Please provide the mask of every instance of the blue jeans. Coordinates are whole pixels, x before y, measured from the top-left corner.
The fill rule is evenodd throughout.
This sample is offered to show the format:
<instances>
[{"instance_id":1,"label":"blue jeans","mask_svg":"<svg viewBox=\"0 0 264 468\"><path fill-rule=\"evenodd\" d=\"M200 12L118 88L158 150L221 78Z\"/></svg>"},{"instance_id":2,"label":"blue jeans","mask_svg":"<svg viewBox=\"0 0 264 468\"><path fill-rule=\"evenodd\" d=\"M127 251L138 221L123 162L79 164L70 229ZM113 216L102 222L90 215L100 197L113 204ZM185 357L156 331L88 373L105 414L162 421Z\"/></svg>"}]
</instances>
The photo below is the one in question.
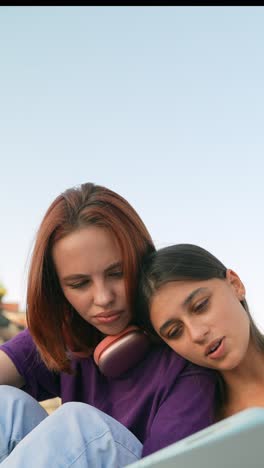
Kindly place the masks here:
<instances>
[{"instance_id":1,"label":"blue jeans","mask_svg":"<svg viewBox=\"0 0 264 468\"><path fill-rule=\"evenodd\" d=\"M138 440L129 430L114 419L97 409L87 404L76 402L65 403L49 416L36 400L21 390L10 386L0 385L0 462L1 468L45 468L49 467L56 468L120 468L141 459L142 445Z\"/></svg>"}]
</instances>

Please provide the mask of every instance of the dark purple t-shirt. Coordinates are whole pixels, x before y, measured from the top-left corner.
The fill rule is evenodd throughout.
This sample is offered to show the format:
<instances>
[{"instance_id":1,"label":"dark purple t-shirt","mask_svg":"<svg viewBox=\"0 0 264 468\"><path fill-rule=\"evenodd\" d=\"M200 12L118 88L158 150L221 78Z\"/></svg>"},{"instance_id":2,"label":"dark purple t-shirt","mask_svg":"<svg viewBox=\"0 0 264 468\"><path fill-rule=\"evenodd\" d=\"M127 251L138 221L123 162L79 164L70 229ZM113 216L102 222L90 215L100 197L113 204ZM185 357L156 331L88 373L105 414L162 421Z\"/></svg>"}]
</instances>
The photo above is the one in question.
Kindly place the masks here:
<instances>
[{"instance_id":1,"label":"dark purple t-shirt","mask_svg":"<svg viewBox=\"0 0 264 468\"><path fill-rule=\"evenodd\" d=\"M73 401L78 401L90 404L110 415L120 422L133 432L144 445L143 457L179 440L209 425L214 422L214 410L215 376L214 372L191 364L179 356L164 344L154 346L142 361L135 367L118 378L108 378L101 374L92 357L73 361L75 375L69 375L65 373L57 374L49 371L41 360L29 332L25 330L0 347L11 359L19 372L24 378L26 383L23 389L39 401L57 396L62 397L62 403Z\"/></svg>"}]
</instances>

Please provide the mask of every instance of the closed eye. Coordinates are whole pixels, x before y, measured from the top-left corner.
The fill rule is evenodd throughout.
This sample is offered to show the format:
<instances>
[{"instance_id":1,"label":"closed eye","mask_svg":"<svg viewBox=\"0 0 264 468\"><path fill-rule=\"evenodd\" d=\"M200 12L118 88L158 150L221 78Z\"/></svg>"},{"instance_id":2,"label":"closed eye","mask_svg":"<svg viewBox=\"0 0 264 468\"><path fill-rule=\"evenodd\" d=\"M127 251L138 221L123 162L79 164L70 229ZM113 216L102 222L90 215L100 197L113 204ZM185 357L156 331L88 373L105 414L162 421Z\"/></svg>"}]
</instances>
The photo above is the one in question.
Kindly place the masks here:
<instances>
[{"instance_id":1,"label":"closed eye","mask_svg":"<svg viewBox=\"0 0 264 468\"><path fill-rule=\"evenodd\" d=\"M183 331L183 326L177 326L175 327L170 329L167 334L167 338L168 340L174 338L178 338L182 335Z\"/></svg>"},{"instance_id":2,"label":"closed eye","mask_svg":"<svg viewBox=\"0 0 264 468\"><path fill-rule=\"evenodd\" d=\"M194 308L193 306L193 310L195 313L199 313L202 312L206 310L209 302L209 298L207 298L201 302L197 304L195 304Z\"/></svg>"},{"instance_id":3,"label":"closed eye","mask_svg":"<svg viewBox=\"0 0 264 468\"><path fill-rule=\"evenodd\" d=\"M68 286L73 289L79 289L84 287L88 285L91 282L88 280L82 280L82 281L70 284Z\"/></svg>"},{"instance_id":4,"label":"closed eye","mask_svg":"<svg viewBox=\"0 0 264 468\"><path fill-rule=\"evenodd\" d=\"M117 271L113 271L108 273L108 276L116 278L123 278L123 271L121 270Z\"/></svg>"}]
</instances>

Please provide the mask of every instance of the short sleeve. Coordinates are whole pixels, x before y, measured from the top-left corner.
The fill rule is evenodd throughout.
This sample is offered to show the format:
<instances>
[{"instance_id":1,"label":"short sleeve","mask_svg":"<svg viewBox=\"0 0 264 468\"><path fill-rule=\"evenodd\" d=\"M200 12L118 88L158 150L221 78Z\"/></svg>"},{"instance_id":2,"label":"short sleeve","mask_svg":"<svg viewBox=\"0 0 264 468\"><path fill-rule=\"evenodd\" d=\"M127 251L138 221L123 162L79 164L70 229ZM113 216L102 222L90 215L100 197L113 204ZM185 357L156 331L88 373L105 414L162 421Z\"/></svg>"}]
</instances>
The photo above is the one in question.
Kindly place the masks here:
<instances>
[{"instance_id":1,"label":"short sleeve","mask_svg":"<svg viewBox=\"0 0 264 468\"><path fill-rule=\"evenodd\" d=\"M17 334L14 338L13 338L0 346L0 349L5 352L15 365L20 375L24 377L26 383L22 390L28 393L39 401L57 396L60 396L60 379L59 375L49 371L41 359L34 343L28 329L27 329Z\"/></svg>"}]
</instances>

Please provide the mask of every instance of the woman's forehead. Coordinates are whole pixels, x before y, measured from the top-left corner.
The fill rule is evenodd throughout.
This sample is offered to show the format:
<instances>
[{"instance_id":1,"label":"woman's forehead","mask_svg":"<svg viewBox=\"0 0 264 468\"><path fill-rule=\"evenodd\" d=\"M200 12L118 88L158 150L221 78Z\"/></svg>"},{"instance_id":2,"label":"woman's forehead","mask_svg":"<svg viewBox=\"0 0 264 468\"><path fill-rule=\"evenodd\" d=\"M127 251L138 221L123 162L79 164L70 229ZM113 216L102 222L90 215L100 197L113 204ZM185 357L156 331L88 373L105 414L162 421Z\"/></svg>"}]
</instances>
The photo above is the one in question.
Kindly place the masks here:
<instances>
[{"instance_id":1,"label":"woman's forehead","mask_svg":"<svg viewBox=\"0 0 264 468\"><path fill-rule=\"evenodd\" d=\"M122 261L122 256L120 247L114 235L109 231L100 227L90 226L73 232L69 234L55 243L52 250L52 254L56 268L60 271L75 270L79 268L83 269L96 267L101 268L105 268L112 263Z\"/></svg>"}]
</instances>

